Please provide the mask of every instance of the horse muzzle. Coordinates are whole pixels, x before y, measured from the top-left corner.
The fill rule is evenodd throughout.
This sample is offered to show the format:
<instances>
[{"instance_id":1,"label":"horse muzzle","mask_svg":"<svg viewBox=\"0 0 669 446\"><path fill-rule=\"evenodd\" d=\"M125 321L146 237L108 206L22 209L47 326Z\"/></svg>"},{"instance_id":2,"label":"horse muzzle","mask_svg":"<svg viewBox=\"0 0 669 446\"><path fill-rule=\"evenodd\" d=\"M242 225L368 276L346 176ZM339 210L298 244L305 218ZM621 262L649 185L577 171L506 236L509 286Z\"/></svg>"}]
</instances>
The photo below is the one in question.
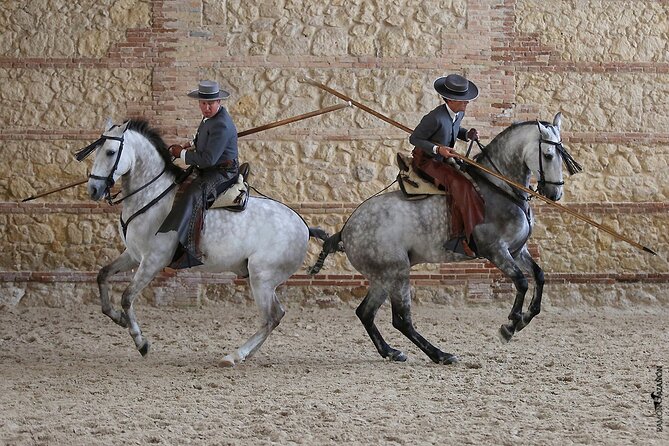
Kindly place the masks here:
<instances>
[{"instance_id":1,"label":"horse muzzle","mask_svg":"<svg viewBox=\"0 0 669 446\"><path fill-rule=\"evenodd\" d=\"M87 187L90 198L94 201L98 201L107 195L109 189L105 183L99 180L93 179L89 179L88 185Z\"/></svg>"},{"instance_id":2,"label":"horse muzzle","mask_svg":"<svg viewBox=\"0 0 669 446\"><path fill-rule=\"evenodd\" d=\"M537 192L547 198L553 201L557 201L561 199L563 193L563 189L562 185L543 183L545 184L539 184L537 188Z\"/></svg>"}]
</instances>

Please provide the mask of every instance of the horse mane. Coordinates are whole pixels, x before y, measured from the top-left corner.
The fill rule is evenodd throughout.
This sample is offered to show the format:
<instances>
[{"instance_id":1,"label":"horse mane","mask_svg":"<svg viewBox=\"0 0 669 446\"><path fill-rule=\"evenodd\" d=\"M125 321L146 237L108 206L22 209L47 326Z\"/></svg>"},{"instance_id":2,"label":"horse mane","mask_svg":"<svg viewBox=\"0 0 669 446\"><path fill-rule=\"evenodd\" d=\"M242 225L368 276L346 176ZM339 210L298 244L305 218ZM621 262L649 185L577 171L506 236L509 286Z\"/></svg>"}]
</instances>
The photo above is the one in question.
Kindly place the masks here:
<instances>
[{"instance_id":1,"label":"horse mane","mask_svg":"<svg viewBox=\"0 0 669 446\"><path fill-rule=\"evenodd\" d=\"M500 146L504 147L507 138L512 131L520 127L530 125L536 125L537 121L523 121L525 122L514 123L505 129L490 142L487 147L493 150ZM573 175L582 171L582 167L572 156L563 145L558 145L557 149L570 175ZM480 162L484 155L482 151L474 157L475 162ZM554 124L544 121L538 121L544 126L551 126Z\"/></svg>"},{"instance_id":2,"label":"horse mane","mask_svg":"<svg viewBox=\"0 0 669 446\"><path fill-rule=\"evenodd\" d=\"M163 139L158 130L150 126L147 120L141 119L130 119L128 122L127 130L133 130L147 138L156 150L165 163L167 171L177 176L183 173L183 170L178 166L173 163L172 158Z\"/></svg>"},{"instance_id":3,"label":"horse mane","mask_svg":"<svg viewBox=\"0 0 669 446\"><path fill-rule=\"evenodd\" d=\"M506 128L496 136L493 139L485 148L494 150L498 147L504 147L508 138L510 133L519 128L530 125L536 125L537 120L530 121L518 122L512 124ZM484 155L482 152L474 156L475 161L479 162ZM539 121L544 125L553 125L545 121Z\"/></svg>"},{"instance_id":4,"label":"horse mane","mask_svg":"<svg viewBox=\"0 0 669 446\"><path fill-rule=\"evenodd\" d=\"M509 133L521 127L532 125L537 126L537 120L531 121L517 122L512 124L506 128L491 141L491 144L499 139L507 138ZM553 125L545 121L539 121L543 125Z\"/></svg>"}]
</instances>

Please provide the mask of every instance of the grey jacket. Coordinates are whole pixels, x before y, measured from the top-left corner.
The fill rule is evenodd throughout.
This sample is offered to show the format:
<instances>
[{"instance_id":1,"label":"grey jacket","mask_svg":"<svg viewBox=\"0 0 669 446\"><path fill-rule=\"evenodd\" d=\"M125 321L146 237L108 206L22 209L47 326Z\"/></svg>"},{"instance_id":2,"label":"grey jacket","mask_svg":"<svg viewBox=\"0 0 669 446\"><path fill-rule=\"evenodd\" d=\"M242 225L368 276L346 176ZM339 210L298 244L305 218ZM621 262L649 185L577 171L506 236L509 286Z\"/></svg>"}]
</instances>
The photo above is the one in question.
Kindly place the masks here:
<instances>
[{"instance_id":1,"label":"grey jacket","mask_svg":"<svg viewBox=\"0 0 669 446\"><path fill-rule=\"evenodd\" d=\"M411 144L421 149L434 158L433 146L437 144L449 147L454 147L455 143L455 135L459 139L466 141L466 136L468 129L459 127L465 113L458 112L455 117L455 121L451 120L450 116L445 104L442 104L424 116L409 138Z\"/></svg>"},{"instance_id":2,"label":"grey jacket","mask_svg":"<svg viewBox=\"0 0 669 446\"><path fill-rule=\"evenodd\" d=\"M187 151L185 155L185 162L189 165L195 165L200 168L206 168L218 165L225 161L232 160L237 160L238 155L237 136L237 130L229 114L225 108L221 107L217 114L211 118L202 121L198 128L194 143L195 149Z\"/></svg>"}]
</instances>

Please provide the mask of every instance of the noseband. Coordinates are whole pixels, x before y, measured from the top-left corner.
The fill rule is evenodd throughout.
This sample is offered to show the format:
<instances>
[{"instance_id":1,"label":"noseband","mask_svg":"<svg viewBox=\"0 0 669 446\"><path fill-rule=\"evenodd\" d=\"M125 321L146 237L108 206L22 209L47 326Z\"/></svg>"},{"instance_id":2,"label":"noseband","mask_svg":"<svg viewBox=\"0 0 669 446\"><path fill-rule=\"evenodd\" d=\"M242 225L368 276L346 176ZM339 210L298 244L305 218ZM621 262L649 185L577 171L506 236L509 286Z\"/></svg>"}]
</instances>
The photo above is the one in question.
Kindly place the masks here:
<instances>
[{"instance_id":1,"label":"noseband","mask_svg":"<svg viewBox=\"0 0 669 446\"><path fill-rule=\"evenodd\" d=\"M545 180L543 169L541 145L543 143L555 146L570 175L574 175L582 170L582 166L577 162L574 159L564 146L563 147L562 141L557 142L546 140L541 137L541 131L539 127L540 137L539 146L539 171L540 177L538 183L538 192L542 193L546 189L543 187L547 184L557 185L559 186L564 185L564 182L550 182ZM537 125L539 126L539 122L537 120Z\"/></svg>"},{"instance_id":2,"label":"noseband","mask_svg":"<svg viewBox=\"0 0 669 446\"><path fill-rule=\"evenodd\" d=\"M563 145L562 141L556 142L543 139L538 120L537 122L539 133L539 142L538 146L539 158L539 178L537 188L537 192L544 194L546 184L561 186L564 185L564 182L558 182L546 181L543 166L541 144L547 144L555 146L557 151L561 157L567 168L570 175L580 172L582 169L581 165L573 159L573 158ZM499 174L504 175L495 164L484 146L477 140L476 141L481 152L480 157L487 158L491 165ZM512 192L524 201L529 201L531 196L527 197L513 187ZM468 158L474 141L473 139L465 156Z\"/></svg>"},{"instance_id":3,"label":"noseband","mask_svg":"<svg viewBox=\"0 0 669 446\"><path fill-rule=\"evenodd\" d=\"M107 136L103 134L100 138L75 154L76 160L81 161L103 144L107 140L112 140L119 141L119 149L113 167L107 177L90 174L88 178L99 180L103 180L105 184L104 196L106 201L111 205L115 205L140 192L158 180L167 170L167 164L165 164L162 170L159 174L142 186L132 192L127 194L116 200L115 199L120 192L112 196L111 189L115 183L113 176L118 166L124 145L124 133L119 137ZM180 183L173 181L165 190L133 214L125 221L124 221L121 215L120 222L125 238L128 226L130 222L156 204ZM193 170L192 166L186 171L186 175L183 178L187 177ZM115 125L108 130L119 126Z\"/></svg>"},{"instance_id":4,"label":"noseband","mask_svg":"<svg viewBox=\"0 0 669 446\"><path fill-rule=\"evenodd\" d=\"M564 181L558 182L546 181L544 173L543 164L543 155L542 151L541 144L548 144L556 147L556 149L560 154L564 152L564 148L561 141L557 142L546 140L541 137L541 130L539 129L540 134L539 147L539 177L537 187L537 191L543 195L544 195L546 184L551 185L560 186L564 185Z\"/></svg>"},{"instance_id":5,"label":"noseband","mask_svg":"<svg viewBox=\"0 0 669 446\"><path fill-rule=\"evenodd\" d=\"M113 166L108 176L106 177L90 174L88 178L94 179L101 180L105 181L105 192L104 190L105 199L112 205L112 199L110 191L115 184L114 175L119 163L121 156L124 142L123 133L120 137L116 137L103 135L95 142L95 146L103 144L107 140L112 140L119 141L120 143L116 158Z\"/></svg>"}]
</instances>

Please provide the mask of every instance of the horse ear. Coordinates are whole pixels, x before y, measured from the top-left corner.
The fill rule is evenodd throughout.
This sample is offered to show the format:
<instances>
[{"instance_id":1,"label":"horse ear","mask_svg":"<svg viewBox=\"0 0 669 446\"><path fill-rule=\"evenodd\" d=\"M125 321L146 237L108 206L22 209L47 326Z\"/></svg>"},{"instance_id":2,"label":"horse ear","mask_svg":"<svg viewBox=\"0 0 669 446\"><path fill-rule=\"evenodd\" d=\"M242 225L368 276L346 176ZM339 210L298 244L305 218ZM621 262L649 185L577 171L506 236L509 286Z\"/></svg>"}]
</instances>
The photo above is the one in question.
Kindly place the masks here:
<instances>
[{"instance_id":1,"label":"horse ear","mask_svg":"<svg viewBox=\"0 0 669 446\"><path fill-rule=\"evenodd\" d=\"M113 125L113 121L112 123L111 117L107 117L107 118L104 125L104 130L105 132L109 130L110 130Z\"/></svg>"},{"instance_id":2,"label":"horse ear","mask_svg":"<svg viewBox=\"0 0 669 446\"><path fill-rule=\"evenodd\" d=\"M124 132L125 132L128 126L130 121L128 120L129 121L125 121L120 127L123 133Z\"/></svg>"},{"instance_id":3,"label":"horse ear","mask_svg":"<svg viewBox=\"0 0 669 446\"><path fill-rule=\"evenodd\" d=\"M538 127L542 135L546 135L550 134L547 127L544 125L543 125L541 121L537 120Z\"/></svg>"},{"instance_id":4,"label":"horse ear","mask_svg":"<svg viewBox=\"0 0 669 446\"><path fill-rule=\"evenodd\" d=\"M555 116L553 121L553 125L559 130L560 130L562 118L562 116L561 112L558 112Z\"/></svg>"}]
</instances>

